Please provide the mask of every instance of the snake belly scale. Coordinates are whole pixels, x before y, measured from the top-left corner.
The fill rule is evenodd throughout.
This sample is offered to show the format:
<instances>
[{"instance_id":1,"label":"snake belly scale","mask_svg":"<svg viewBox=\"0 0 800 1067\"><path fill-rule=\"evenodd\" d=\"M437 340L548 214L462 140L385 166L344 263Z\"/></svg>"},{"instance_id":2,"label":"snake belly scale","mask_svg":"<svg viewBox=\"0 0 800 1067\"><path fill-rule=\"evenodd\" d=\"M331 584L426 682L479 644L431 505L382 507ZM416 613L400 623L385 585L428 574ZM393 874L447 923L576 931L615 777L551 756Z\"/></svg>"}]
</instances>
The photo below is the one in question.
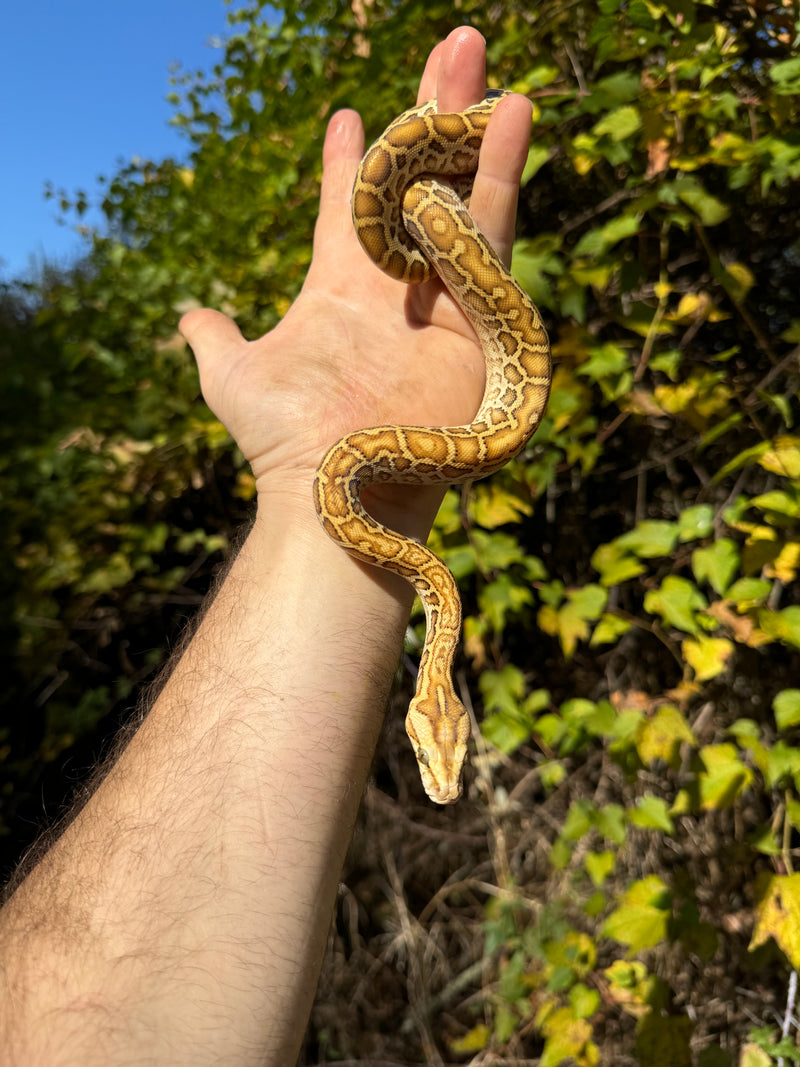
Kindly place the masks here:
<instances>
[{"instance_id":1,"label":"snake belly scale","mask_svg":"<svg viewBox=\"0 0 800 1067\"><path fill-rule=\"evenodd\" d=\"M363 487L380 482L451 485L491 474L522 450L543 417L551 385L550 345L538 310L508 272L472 219L466 207L483 134L502 91L458 114L437 113L435 100L402 114L366 153L357 173L352 200L354 226L363 247L382 271L409 284L427 280L433 267L479 337L487 367L484 397L472 424L453 427L378 426L351 433L330 447L316 473L313 496L319 517L327 534L358 559L401 575L412 584L426 612L427 633L406 724L427 796L442 805L459 799L470 728L468 713L455 691L451 673L461 633L461 604L455 580L443 562L425 546L376 522L360 503Z\"/></svg>"}]
</instances>

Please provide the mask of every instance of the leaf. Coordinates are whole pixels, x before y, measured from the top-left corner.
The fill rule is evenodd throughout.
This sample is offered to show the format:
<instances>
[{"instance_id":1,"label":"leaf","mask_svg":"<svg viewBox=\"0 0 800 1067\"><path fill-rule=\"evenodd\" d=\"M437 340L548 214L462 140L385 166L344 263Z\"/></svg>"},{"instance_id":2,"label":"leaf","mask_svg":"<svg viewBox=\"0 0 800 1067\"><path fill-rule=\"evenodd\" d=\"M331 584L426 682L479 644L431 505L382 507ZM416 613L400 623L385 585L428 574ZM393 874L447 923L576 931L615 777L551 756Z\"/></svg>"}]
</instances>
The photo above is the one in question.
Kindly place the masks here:
<instances>
[{"instance_id":1,"label":"leaf","mask_svg":"<svg viewBox=\"0 0 800 1067\"><path fill-rule=\"evenodd\" d=\"M736 604L741 608L765 600L770 594L772 587L771 583L763 579L751 578L740 578L726 590L726 599Z\"/></svg>"},{"instance_id":2,"label":"leaf","mask_svg":"<svg viewBox=\"0 0 800 1067\"><path fill-rule=\"evenodd\" d=\"M694 1028L692 1020L686 1016L668 1016L653 1012L642 1019L637 1030L635 1046L638 1064L649 1067L667 1067L692 1067L693 1061L691 1046L691 1039Z\"/></svg>"},{"instance_id":3,"label":"leaf","mask_svg":"<svg viewBox=\"0 0 800 1067\"><path fill-rule=\"evenodd\" d=\"M637 960L618 960L602 971L608 983L609 995L614 1003L618 1004L629 1014L640 1019L655 1007L660 989L659 979L649 974L645 964Z\"/></svg>"},{"instance_id":4,"label":"leaf","mask_svg":"<svg viewBox=\"0 0 800 1067\"><path fill-rule=\"evenodd\" d=\"M771 637L778 639L800 650L800 606L792 606L777 612L765 608L758 611L757 617L759 628Z\"/></svg>"},{"instance_id":5,"label":"leaf","mask_svg":"<svg viewBox=\"0 0 800 1067\"><path fill-rule=\"evenodd\" d=\"M772 1057L763 1049L758 1045L752 1042L748 1042L742 1046L737 1067L774 1067L775 1062Z\"/></svg>"},{"instance_id":6,"label":"leaf","mask_svg":"<svg viewBox=\"0 0 800 1067\"><path fill-rule=\"evenodd\" d=\"M465 1055L470 1053L479 1052L485 1048L491 1037L491 1031L485 1023L479 1023L460 1037L449 1041L450 1050L456 1055Z\"/></svg>"},{"instance_id":7,"label":"leaf","mask_svg":"<svg viewBox=\"0 0 800 1067\"><path fill-rule=\"evenodd\" d=\"M784 518L789 521L800 517L800 494L796 489L790 492L779 490L775 490L762 494L751 499L751 506L759 508L766 513L768 518L773 522L780 518ZM792 522L786 522L787 527Z\"/></svg>"},{"instance_id":8,"label":"leaf","mask_svg":"<svg viewBox=\"0 0 800 1067\"><path fill-rule=\"evenodd\" d=\"M674 824L669 814L669 809L666 801L662 798L647 794L638 800L635 808L628 812L629 821L633 824L642 828L651 829L657 829L669 834L674 833Z\"/></svg>"},{"instance_id":9,"label":"leaf","mask_svg":"<svg viewBox=\"0 0 800 1067\"><path fill-rule=\"evenodd\" d=\"M627 835L625 824L625 813L623 808L617 804L610 803L598 810L596 818L596 825L599 832L607 839L618 846L623 844Z\"/></svg>"},{"instance_id":10,"label":"leaf","mask_svg":"<svg viewBox=\"0 0 800 1067\"><path fill-rule=\"evenodd\" d=\"M675 705L664 704L659 706L652 716L641 718L635 732L635 742L638 754L643 763L648 766L659 759L672 765L678 756L680 746L684 744L696 745L696 740L694 734L679 709Z\"/></svg>"},{"instance_id":11,"label":"leaf","mask_svg":"<svg viewBox=\"0 0 800 1067\"><path fill-rule=\"evenodd\" d=\"M644 572L646 568L641 562L616 542L611 542L599 546L592 556L590 561L593 568L599 572L602 585L607 586L616 585L635 577Z\"/></svg>"},{"instance_id":12,"label":"leaf","mask_svg":"<svg viewBox=\"0 0 800 1067\"><path fill-rule=\"evenodd\" d=\"M473 497L470 503L470 512L476 523L485 529L491 529L510 523L519 523L521 516L532 514L532 502L504 489L493 481L489 481L473 488Z\"/></svg>"},{"instance_id":13,"label":"leaf","mask_svg":"<svg viewBox=\"0 0 800 1067\"><path fill-rule=\"evenodd\" d=\"M734 650L733 644L725 638L713 638L702 634L695 638L688 638L682 642L682 653L687 662L692 668L697 682L707 681L716 677L726 669L728 661Z\"/></svg>"},{"instance_id":14,"label":"leaf","mask_svg":"<svg viewBox=\"0 0 800 1067\"><path fill-rule=\"evenodd\" d=\"M600 1057L597 1048L591 1040L593 1029L587 1020L575 1017L571 1009L564 1007L556 1010L545 1020L539 1024L545 1039L545 1044L539 1061L540 1067L557 1067L570 1059L579 1067L594 1067Z\"/></svg>"},{"instance_id":15,"label":"leaf","mask_svg":"<svg viewBox=\"0 0 800 1067\"><path fill-rule=\"evenodd\" d=\"M608 613L604 613L601 617L593 632L589 644L591 648L604 644L615 644L621 636L631 629L632 623Z\"/></svg>"},{"instance_id":16,"label":"leaf","mask_svg":"<svg viewBox=\"0 0 800 1067\"><path fill-rule=\"evenodd\" d=\"M580 239L574 250L574 257L588 256L596 257L604 254L620 241L637 233L640 226L640 221L637 217L630 215L622 215L612 220L601 227L587 231ZM615 345L609 343L599 348L606 348L619 351ZM605 356L606 361L611 357ZM591 377L598 377L596 373Z\"/></svg>"},{"instance_id":17,"label":"leaf","mask_svg":"<svg viewBox=\"0 0 800 1067\"><path fill-rule=\"evenodd\" d=\"M783 952L795 970L800 969L800 873L787 875L774 875L768 878L763 887L756 909L756 923L749 947L750 951L764 943L771 937Z\"/></svg>"},{"instance_id":18,"label":"leaf","mask_svg":"<svg viewBox=\"0 0 800 1067\"><path fill-rule=\"evenodd\" d=\"M785 730L800 724L800 689L785 689L776 695L772 704L776 722L779 730Z\"/></svg>"},{"instance_id":19,"label":"leaf","mask_svg":"<svg viewBox=\"0 0 800 1067\"><path fill-rule=\"evenodd\" d=\"M775 438L772 447L768 447L758 458L759 464L766 470L789 478L796 479L800 478L800 437L784 436Z\"/></svg>"},{"instance_id":20,"label":"leaf","mask_svg":"<svg viewBox=\"0 0 800 1067\"><path fill-rule=\"evenodd\" d=\"M597 888L601 888L606 879L614 870L617 855L609 849L599 853L595 852L588 852L584 859L584 865L592 882Z\"/></svg>"},{"instance_id":21,"label":"leaf","mask_svg":"<svg viewBox=\"0 0 800 1067\"><path fill-rule=\"evenodd\" d=\"M609 916L602 928L602 933L626 945L632 954L654 946L665 939L672 908L672 897L666 885L656 874L632 883L624 895L621 903Z\"/></svg>"},{"instance_id":22,"label":"leaf","mask_svg":"<svg viewBox=\"0 0 800 1067\"><path fill-rule=\"evenodd\" d=\"M598 137L608 134L616 143L630 136L641 128L641 117L637 108L630 105L625 105L609 112L599 121L595 125L592 130L593 134Z\"/></svg>"},{"instance_id":23,"label":"leaf","mask_svg":"<svg viewBox=\"0 0 800 1067\"><path fill-rule=\"evenodd\" d=\"M578 642L586 639L589 635L588 622L595 620L600 616L607 600L607 593L600 585L590 584L579 589L566 590L566 603L557 609L546 603L540 610L537 617L541 629L553 636L558 636L565 656L570 657L573 653Z\"/></svg>"},{"instance_id":24,"label":"leaf","mask_svg":"<svg viewBox=\"0 0 800 1067\"><path fill-rule=\"evenodd\" d=\"M704 226L712 227L719 224L729 217L730 211L728 206L704 189L700 182L693 178L681 178L675 184L679 198L690 207L699 217Z\"/></svg>"},{"instance_id":25,"label":"leaf","mask_svg":"<svg viewBox=\"0 0 800 1067\"><path fill-rule=\"evenodd\" d=\"M800 57L795 57L772 64L769 70L769 75L775 86L775 91L780 94L793 95L800 93Z\"/></svg>"},{"instance_id":26,"label":"leaf","mask_svg":"<svg viewBox=\"0 0 800 1067\"><path fill-rule=\"evenodd\" d=\"M520 183L523 187L536 175L549 159L551 150L548 146L534 143L530 146L527 159L521 176Z\"/></svg>"},{"instance_id":27,"label":"leaf","mask_svg":"<svg viewBox=\"0 0 800 1067\"><path fill-rule=\"evenodd\" d=\"M723 810L729 808L750 785L753 779L753 772L742 761L735 746L727 743L706 746L698 752L705 770L698 777L698 782L701 806L705 810Z\"/></svg>"},{"instance_id":28,"label":"leaf","mask_svg":"<svg viewBox=\"0 0 800 1067\"><path fill-rule=\"evenodd\" d=\"M740 558L738 547L730 538L721 538L713 544L705 548L696 548L692 555L692 570L698 582L707 581L718 594L723 595L739 566Z\"/></svg>"},{"instance_id":29,"label":"leaf","mask_svg":"<svg viewBox=\"0 0 800 1067\"><path fill-rule=\"evenodd\" d=\"M655 558L668 555L672 552L679 535L679 526L674 522L648 520L638 523L634 529L616 539L616 543L621 547L630 551L642 558Z\"/></svg>"},{"instance_id":30,"label":"leaf","mask_svg":"<svg viewBox=\"0 0 800 1067\"><path fill-rule=\"evenodd\" d=\"M478 596L478 605L481 613L488 621L494 632L500 634L505 628L508 615L516 615L525 607L533 601L533 594L529 588L514 581L510 574L504 572L499 575L497 579L483 587Z\"/></svg>"},{"instance_id":31,"label":"leaf","mask_svg":"<svg viewBox=\"0 0 800 1067\"><path fill-rule=\"evenodd\" d=\"M713 510L710 505L702 504L684 509L680 514L677 521L678 529L678 538L681 543L709 536L713 527Z\"/></svg>"},{"instance_id":32,"label":"leaf","mask_svg":"<svg viewBox=\"0 0 800 1067\"><path fill-rule=\"evenodd\" d=\"M664 580L660 588L648 592L644 599L644 608L647 612L660 615L667 624L691 634L697 634L699 629L694 611L707 607L707 601L693 583L679 576L669 575Z\"/></svg>"}]
</instances>

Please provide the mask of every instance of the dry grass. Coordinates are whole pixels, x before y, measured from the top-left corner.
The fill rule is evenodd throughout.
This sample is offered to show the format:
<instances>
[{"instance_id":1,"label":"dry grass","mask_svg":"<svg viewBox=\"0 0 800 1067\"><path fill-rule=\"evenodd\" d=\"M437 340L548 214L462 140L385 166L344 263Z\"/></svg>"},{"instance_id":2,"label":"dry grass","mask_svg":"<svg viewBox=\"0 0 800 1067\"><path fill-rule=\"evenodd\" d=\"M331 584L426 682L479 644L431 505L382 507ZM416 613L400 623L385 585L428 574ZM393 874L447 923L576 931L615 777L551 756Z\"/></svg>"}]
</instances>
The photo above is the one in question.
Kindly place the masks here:
<instances>
[{"instance_id":1,"label":"dry grass","mask_svg":"<svg viewBox=\"0 0 800 1067\"><path fill-rule=\"evenodd\" d=\"M539 782L536 751L522 749L512 761L495 762L483 751L468 769L465 797L453 807L437 808L425 800L402 728L402 700L390 712L375 782L367 789L346 868L301 1065L336 1063L343 1067L385 1067L538 1064L543 1041L531 1021L521 1022L508 1042L491 1041L480 1051L456 1056L450 1045L482 1021L492 1032L500 991L500 974L511 948L502 942L487 953L485 934L490 902L513 903L517 929L549 923L559 913L595 938L598 960L585 982L600 991L600 1008L592 1020L601 1062L623 1067L649 1062L635 1053L636 1020L611 999L602 969L625 956L624 947L597 934L603 916L589 920L581 907L587 895L580 865L586 849L602 847L598 839L580 839L566 868L556 871L549 854L571 802L579 797L631 806L640 793L658 791L658 777L650 775L630 781L600 748L576 760L562 784L547 795ZM752 1025L774 1022L785 999L785 969L756 967L747 949L752 926L752 903L745 895L754 873L739 860L753 854L742 845L764 813L736 810L683 819L672 836L633 829L618 854L616 872L603 887L609 902L631 881L655 872L698 902L701 918L717 930L717 948L709 955L692 944L663 942L639 957L670 989L667 1012L692 1020L694 1055L715 1046L731 1064ZM537 992L530 995L531 1017L537 1012Z\"/></svg>"}]
</instances>

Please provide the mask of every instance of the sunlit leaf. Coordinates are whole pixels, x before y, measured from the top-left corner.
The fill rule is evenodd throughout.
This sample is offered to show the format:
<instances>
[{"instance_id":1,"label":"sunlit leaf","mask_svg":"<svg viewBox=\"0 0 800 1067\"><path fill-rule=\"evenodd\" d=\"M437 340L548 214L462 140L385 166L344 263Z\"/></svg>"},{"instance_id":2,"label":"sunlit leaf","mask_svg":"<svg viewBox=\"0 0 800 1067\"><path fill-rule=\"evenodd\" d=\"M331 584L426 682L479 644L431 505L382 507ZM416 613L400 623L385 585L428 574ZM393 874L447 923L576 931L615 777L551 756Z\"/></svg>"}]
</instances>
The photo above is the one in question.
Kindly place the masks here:
<instances>
[{"instance_id":1,"label":"sunlit leaf","mask_svg":"<svg viewBox=\"0 0 800 1067\"><path fill-rule=\"evenodd\" d=\"M716 745L707 745L698 751L705 770L698 777L701 805L705 810L724 809L730 807L750 785L753 779L753 772L742 760L735 746L725 743Z\"/></svg>"},{"instance_id":2,"label":"sunlit leaf","mask_svg":"<svg viewBox=\"0 0 800 1067\"><path fill-rule=\"evenodd\" d=\"M682 650L684 657L694 672L696 681L700 682L707 681L716 677L726 669L729 660L734 650L733 644L725 638L715 638L701 634L694 638L688 638L682 642Z\"/></svg>"},{"instance_id":3,"label":"sunlit leaf","mask_svg":"<svg viewBox=\"0 0 800 1067\"><path fill-rule=\"evenodd\" d=\"M667 624L691 634L697 634L699 629L695 612L707 606L707 601L694 584L683 578L669 574L664 580L659 589L649 591L644 598L644 608L648 612L660 615Z\"/></svg>"},{"instance_id":4,"label":"sunlit leaf","mask_svg":"<svg viewBox=\"0 0 800 1067\"><path fill-rule=\"evenodd\" d=\"M605 936L610 937L627 946L630 952L634 953L657 944L665 938L672 907L671 895L665 883L655 874L632 883L623 896L621 903L611 914L603 925L602 931Z\"/></svg>"},{"instance_id":5,"label":"sunlit leaf","mask_svg":"<svg viewBox=\"0 0 800 1067\"><path fill-rule=\"evenodd\" d=\"M784 689L774 697L772 705L777 726L781 730L786 730L800 724L800 689Z\"/></svg>"},{"instance_id":6,"label":"sunlit leaf","mask_svg":"<svg viewBox=\"0 0 800 1067\"><path fill-rule=\"evenodd\" d=\"M730 538L721 538L706 548L696 548L692 555L692 570L698 582L707 581L718 594L723 595L738 568L740 559L738 547Z\"/></svg>"},{"instance_id":7,"label":"sunlit leaf","mask_svg":"<svg viewBox=\"0 0 800 1067\"><path fill-rule=\"evenodd\" d=\"M637 724L635 737L637 750L643 763L648 766L658 759L668 763L673 763L682 744L694 745L696 741L692 731L679 709L675 705L663 704L649 717L642 717Z\"/></svg>"},{"instance_id":8,"label":"sunlit leaf","mask_svg":"<svg viewBox=\"0 0 800 1067\"><path fill-rule=\"evenodd\" d=\"M794 969L800 969L800 874L772 875L761 888L760 898L756 906L756 922L750 945L751 950L764 943L771 936L786 956Z\"/></svg>"}]
</instances>

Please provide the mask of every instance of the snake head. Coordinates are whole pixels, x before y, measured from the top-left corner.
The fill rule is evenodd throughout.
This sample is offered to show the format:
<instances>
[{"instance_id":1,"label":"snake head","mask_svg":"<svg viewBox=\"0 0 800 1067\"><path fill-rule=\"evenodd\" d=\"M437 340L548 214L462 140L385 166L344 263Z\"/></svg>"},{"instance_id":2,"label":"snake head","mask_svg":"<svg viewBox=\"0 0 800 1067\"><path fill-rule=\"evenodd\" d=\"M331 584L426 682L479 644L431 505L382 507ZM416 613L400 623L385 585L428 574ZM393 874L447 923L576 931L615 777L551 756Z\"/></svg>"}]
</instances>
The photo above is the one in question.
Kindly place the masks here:
<instances>
[{"instance_id":1,"label":"snake head","mask_svg":"<svg viewBox=\"0 0 800 1067\"><path fill-rule=\"evenodd\" d=\"M453 803L462 795L462 770L467 754L467 745L470 733L469 717L466 708L452 692L444 702L440 693L424 699L418 696L411 700L405 725L415 753L424 790L431 801L443 805Z\"/></svg>"}]
</instances>

